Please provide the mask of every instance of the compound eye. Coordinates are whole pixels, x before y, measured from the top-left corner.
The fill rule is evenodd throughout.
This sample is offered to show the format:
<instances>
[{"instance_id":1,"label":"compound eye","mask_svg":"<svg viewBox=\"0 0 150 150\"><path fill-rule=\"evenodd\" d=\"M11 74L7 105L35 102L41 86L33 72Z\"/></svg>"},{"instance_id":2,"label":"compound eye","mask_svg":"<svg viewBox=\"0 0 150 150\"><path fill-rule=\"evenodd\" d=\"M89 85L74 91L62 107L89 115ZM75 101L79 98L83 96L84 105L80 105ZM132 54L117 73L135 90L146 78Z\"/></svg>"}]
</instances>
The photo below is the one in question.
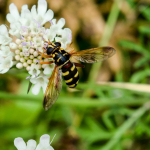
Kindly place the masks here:
<instances>
[{"instance_id":1,"label":"compound eye","mask_svg":"<svg viewBox=\"0 0 150 150\"><path fill-rule=\"evenodd\" d=\"M55 48L49 47L47 49L47 53L48 55L51 54L54 49Z\"/></svg>"},{"instance_id":2,"label":"compound eye","mask_svg":"<svg viewBox=\"0 0 150 150\"><path fill-rule=\"evenodd\" d=\"M57 46L55 47L60 47L62 45L60 44L62 43L58 42L53 43Z\"/></svg>"}]
</instances>

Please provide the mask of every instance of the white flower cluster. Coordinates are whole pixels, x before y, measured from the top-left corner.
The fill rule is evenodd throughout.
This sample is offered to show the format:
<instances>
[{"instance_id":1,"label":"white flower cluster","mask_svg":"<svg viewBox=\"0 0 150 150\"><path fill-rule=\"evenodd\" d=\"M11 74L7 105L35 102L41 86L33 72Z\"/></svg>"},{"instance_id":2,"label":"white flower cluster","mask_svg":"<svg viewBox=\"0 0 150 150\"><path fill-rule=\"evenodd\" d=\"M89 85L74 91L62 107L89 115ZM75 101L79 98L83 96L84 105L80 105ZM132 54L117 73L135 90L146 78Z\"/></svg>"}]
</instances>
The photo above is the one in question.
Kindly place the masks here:
<instances>
[{"instance_id":1,"label":"white flower cluster","mask_svg":"<svg viewBox=\"0 0 150 150\"><path fill-rule=\"evenodd\" d=\"M54 14L52 10L47 10L47 4L46 0L38 0L38 6L36 11L36 5L32 6L31 11L29 10L27 5L23 5L21 10L21 14L19 14L18 10L14 3L10 4L9 8L10 12L6 17L10 25L9 31L5 25L1 25L0 28L0 71L1 74L6 73L14 64L19 69L26 68L29 74L28 78L31 83L35 84L32 89L33 94L37 95L42 87L44 92L46 88L48 82L48 78L51 74L54 68L54 64L40 64L39 61L43 52L43 47L47 47L45 41L56 42L61 42L61 48L66 49L67 45L71 43L72 33L70 29L66 28L62 29L65 24L65 19L61 18L56 24L56 19L53 19ZM43 26L46 22L50 22L50 28L45 29ZM43 58L42 61L47 62L51 61L51 59Z\"/></svg>"},{"instance_id":2,"label":"white flower cluster","mask_svg":"<svg viewBox=\"0 0 150 150\"><path fill-rule=\"evenodd\" d=\"M36 147L36 141L31 139L31 141L30 139L27 143L27 145L21 137L15 138L14 143L14 144L17 149L18 150L54 150L54 148L50 145L52 142L55 136L53 138L51 142L49 144L50 138L51 137L47 134L45 134L40 137L40 142Z\"/></svg>"}]
</instances>

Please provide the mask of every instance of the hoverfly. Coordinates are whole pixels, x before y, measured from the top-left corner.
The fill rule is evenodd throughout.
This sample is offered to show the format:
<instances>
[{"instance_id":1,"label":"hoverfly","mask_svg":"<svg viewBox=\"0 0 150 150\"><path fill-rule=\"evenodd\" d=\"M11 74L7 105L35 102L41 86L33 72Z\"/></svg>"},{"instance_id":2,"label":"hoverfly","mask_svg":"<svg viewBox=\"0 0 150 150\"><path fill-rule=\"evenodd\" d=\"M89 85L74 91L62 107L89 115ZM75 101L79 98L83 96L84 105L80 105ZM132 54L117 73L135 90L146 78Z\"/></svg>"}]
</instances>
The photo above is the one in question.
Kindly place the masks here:
<instances>
[{"instance_id":1,"label":"hoverfly","mask_svg":"<svg viewBox=\"0 0 150 150\"><path fill-rule=\"evenodd\" d=\"M78 83L79 79L79 75L76 67L84 67L84 65L72 62L71 59L74 58L82 62L87 63L93 63L102 61L107 59L115 54L115 49L111 47L100 47L84 50L77 52L74 51L74 49L69 52L65 51L62 47L61 49L61 43L59 42L55 42L53 43L45 41L47 45L44 49L45 49L43 53L42 52L41 60L43 56L44 57L51 58L53 59L53 61L45 62L38 62L41 64L48 64L55 63L55 67L50 78L49 77L49 82L48 84L44 95L43 104L44 109L47 110L55 103L58 97L62 87L62 76L64 77L65 81L69 88L75 88Z\"/></svg>"}]
</instances>

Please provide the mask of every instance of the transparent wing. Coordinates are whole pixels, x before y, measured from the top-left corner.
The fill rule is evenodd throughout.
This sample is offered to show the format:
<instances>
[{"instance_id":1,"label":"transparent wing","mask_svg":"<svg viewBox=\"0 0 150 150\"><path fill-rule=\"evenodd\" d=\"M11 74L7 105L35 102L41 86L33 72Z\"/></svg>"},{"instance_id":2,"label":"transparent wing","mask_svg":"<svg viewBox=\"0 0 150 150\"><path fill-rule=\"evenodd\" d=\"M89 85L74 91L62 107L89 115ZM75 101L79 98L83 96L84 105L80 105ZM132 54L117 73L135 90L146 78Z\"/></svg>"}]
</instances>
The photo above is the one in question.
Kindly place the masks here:
<instances>
[{"instance_id":1,"label":"transparent wing","mask_svg":"<svg viewBox=\"0 0 150 150\"><path fill-rule=\"evenodd\" d=\"M110 47L97 47L99 48L94 48L80 51L78 52L74 52L70 54L72 59L73 58L74 58L81 61L81 62L88 63L93 63L102 61L107 59L112 56L116 53L116 50L114 48Z\"/></svg>"},{"instance_id":2,"label":"transparent wing","mask_svg":"<svg viewBox=\"0 0 150 150\"><path fill-rule=\"evenodd\" d=\"M61 70L59 70L58 66L55 65L55 67L51 76L44 95L43 104L44 109L47 110L52 107L52 106L56 101L58 97L62 87L62 75Z\"/></svg>"}]
</instances>

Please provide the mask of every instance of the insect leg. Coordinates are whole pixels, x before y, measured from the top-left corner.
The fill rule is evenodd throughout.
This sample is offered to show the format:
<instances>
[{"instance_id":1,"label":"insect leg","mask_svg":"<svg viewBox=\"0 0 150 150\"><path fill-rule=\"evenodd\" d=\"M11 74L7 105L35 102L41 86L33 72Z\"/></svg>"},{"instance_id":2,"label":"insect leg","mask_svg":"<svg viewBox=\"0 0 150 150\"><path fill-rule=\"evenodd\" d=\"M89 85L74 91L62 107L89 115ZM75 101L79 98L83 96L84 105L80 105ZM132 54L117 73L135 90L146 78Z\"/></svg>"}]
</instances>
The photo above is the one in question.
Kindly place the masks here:
<instances>
[{"instance_id":1,"label":"insect leg","mask_svg":"<svg viewBox=\"0 0 150 150\"><path fill-rule=\"evenodd\" d=\"M50 62L38 62L41 64L50 64L55 62L52 61L48 61Z\"/></svg>"},{"instance_id":2,"label":"insect leg","mask_svg":"<svg viewBox=\"0 0 150 150\"><path fill-rule=\"evenodd\" d=\"M49 58L53 58L53 57L49 55L44 55L43 53L42 58L44 57Z\"/></svg>"},{"instance_id":3,"label":"insect leg","mask_svg":"<svg viewBox=\"0 0 150 150\"><path fill-rule=\"evenodd\" d=\"M74 49L73 49L68 53L71 54L74 52Z\"/></svg>"},{"instance_id":4,"label":"insect leg","mask_svg":"<svg viewBox=\"0 0 150 150\"><path fill-rule=\"evenodd\" d=\"M81 64L77 63L75 63L73 64L77 67L81 67L84 68L85 66Z\"/></svg>"},{"instance_id":5,"label":"insect leg","mask_svg":"<svg viewBox=\"0 0 150 150\"><path fill-rule=\"evenodd\" d=\"M48 58L52 58L52 56L48 55L44 55L44 52L43 52L39 62L41 63L42 58L44 57ZM40 53L41 53L41 52L40 51Z\"/></svg>"}]
</instances>

